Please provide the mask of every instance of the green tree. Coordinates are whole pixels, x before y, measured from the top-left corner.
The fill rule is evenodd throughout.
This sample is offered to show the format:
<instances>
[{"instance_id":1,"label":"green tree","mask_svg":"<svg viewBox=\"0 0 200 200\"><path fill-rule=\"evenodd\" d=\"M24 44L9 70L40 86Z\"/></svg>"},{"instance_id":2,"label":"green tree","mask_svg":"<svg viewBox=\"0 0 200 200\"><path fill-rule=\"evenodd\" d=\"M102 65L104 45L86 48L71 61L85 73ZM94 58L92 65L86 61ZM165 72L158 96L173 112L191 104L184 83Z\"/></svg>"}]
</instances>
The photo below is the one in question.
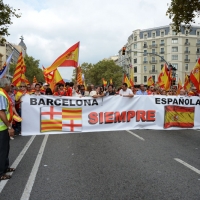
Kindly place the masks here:
<instances>
[{"instance_id":1,"label":"green tree","mask_svg":"<svg viewBox=\"0 0 200 200\"><path fill-rule=\"evenodd\" d=\"M113 83L115 86L119 86L121 84L122 80L122 68L114 63L114 61L110 60L102 60L90 67L90 69L86 71L85 76L86 81L88 84L101 85L102 85L102 78L103 78L108 81L108 85L109 83L109 81L112 77Z\"/></svg>"},{"instance_id":2,"label":"green tree","mask_svg":"<svg viewBox=\"0 0 200 200\"><path fill-rule=\"evenodd\" d=\"M170 4L166 13L166 15L168 15L170 19L172 19L174 29L177 33L180 32L181 24L182 23L184 23L184 26L188 28L192 27L191 26L191 23L195 23L195 17L199 17L200 5L200 1L198 0L171 0L171 4Z\"/></svg>"},{"instance_id":3,"label":"green tree","mask_svg":"<svg viewBox=\"0 0 200 200\"><path fill-rule=\"evenodd\" d=\"M39 68L39 60L36 60L31 56L26 55L24 59L25 64L26 66L26 70L25 74L27 79L28 79L31 84L33 80L34 75L36 77L37 81L39 81L44 82L44 78L42 69ZM13 75L16 67L16 64L12 64L11 66L10 64L10 74Z\"/></svg>"},{"instance_id":4,"label":"green tree","mask_svg":"<svg viewBox=\"0 0 200 200\"><path fill-rule=\"evenodd\" d=\"M8 26L12 24L12 17L16 17L17 18L21 17L21 14L17 14L17 9L15 9L11 7L7 4L5 4L4 5L3 0L0 0L0 36L6 36L10 35L8 31ZM5 42L5 38L0 38L0 43L4 43Z\"/></svg>"}]
</instances>

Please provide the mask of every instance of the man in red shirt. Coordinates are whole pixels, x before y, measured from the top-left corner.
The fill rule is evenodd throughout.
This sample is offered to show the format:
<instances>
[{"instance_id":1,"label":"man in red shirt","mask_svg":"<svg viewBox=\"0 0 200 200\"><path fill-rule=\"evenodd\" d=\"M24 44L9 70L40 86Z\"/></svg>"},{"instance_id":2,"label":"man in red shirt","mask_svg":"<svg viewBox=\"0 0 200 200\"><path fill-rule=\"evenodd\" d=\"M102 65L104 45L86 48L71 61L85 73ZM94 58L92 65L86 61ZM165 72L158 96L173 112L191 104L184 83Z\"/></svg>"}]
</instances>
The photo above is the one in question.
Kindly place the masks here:
<instances>
[{"instance_id":1,"label":"man in red shirt","mask_svg":"<svg viewBox=\"0 0 200 200\"><path fill-rule=\"evenodd\" d=\"M72 96L72 88L70 87L70 83L68 82L67 81L65 85L66 87L66 92L67 92L66 96Z\"/></svg>"},{"instance_id":2,"label":"man in red shirt","mask_svg":"<svg viewBox=\"0 0 200 200\"><path fill-rule=\"evenodd\" d=\"M60 83L58 86L58 90L56 93L55 91L53 95L56 96L68 96L67 93L67 92L64 88L64 84Z\"/></svg>"}]
</instances>

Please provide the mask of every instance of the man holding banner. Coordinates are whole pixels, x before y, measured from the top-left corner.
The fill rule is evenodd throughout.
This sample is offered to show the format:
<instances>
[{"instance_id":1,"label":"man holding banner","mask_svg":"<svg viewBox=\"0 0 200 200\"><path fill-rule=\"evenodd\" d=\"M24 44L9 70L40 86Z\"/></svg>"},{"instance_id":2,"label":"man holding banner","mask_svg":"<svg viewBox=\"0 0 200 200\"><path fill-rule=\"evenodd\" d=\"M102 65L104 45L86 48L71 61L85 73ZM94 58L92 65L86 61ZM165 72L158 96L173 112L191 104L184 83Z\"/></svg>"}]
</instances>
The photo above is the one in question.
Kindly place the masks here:
<instances>
[{"instance_id":1,"label":"man holding banner","mask_svg":"<svg viewBox=\"0 0 200 200\"><path fill-rule=\"evenodd\" d=\"M8 157L9 153L9 146L10 136L14 136L14 130L11 125L12 121L12 117L13 113L12 108L12 102L7 92L11 91L10 90L10 82L7 78L4 78L0 79L0 180L4 180L9 179L12 177L10 175L6 175L6 172L11 172L15 170L16 169L10 168L9 167L9 161Z\"/></svg>"}]
</instances>

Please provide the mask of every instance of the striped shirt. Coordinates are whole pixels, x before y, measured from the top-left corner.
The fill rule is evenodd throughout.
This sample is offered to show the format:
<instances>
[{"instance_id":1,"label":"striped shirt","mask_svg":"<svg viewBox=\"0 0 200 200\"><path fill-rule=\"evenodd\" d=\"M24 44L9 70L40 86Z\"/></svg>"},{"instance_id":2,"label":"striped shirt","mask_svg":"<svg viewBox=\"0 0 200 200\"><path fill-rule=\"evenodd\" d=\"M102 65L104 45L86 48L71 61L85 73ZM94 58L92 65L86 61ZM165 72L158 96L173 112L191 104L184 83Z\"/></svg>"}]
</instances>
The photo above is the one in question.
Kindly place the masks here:
<instances>
[{"instance_id":1,"label":"striped shirt","mask_svg":"<svg viewBox=\"0 0 200 200\"><path fill-rule=\"evenodd\" d=\"M7 108L7 104L8 106L7 100L4 96L0 95L0 110L6 110Z\"/></svg>"}]
</instances>

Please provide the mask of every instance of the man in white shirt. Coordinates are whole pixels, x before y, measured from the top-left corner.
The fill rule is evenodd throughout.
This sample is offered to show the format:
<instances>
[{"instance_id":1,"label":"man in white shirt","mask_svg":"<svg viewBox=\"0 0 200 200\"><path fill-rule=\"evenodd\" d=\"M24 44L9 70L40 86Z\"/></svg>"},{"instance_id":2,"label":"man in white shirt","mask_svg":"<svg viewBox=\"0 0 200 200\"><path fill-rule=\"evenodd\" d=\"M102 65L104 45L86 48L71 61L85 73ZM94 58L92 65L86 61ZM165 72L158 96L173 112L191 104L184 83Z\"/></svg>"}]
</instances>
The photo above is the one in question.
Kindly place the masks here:
<instances>
[{"instance_id":1,"label":"man in white shirt","mask_svg":"<svg viewBox=\"0 0 200 200\"><path fill-rule=\"evenodd\" d=\"M134 95L131 89L128 88L127 83L123 83L122 88L119 92L119 95L125 97L134 97Z\"/></svg>"}]
</instances>

